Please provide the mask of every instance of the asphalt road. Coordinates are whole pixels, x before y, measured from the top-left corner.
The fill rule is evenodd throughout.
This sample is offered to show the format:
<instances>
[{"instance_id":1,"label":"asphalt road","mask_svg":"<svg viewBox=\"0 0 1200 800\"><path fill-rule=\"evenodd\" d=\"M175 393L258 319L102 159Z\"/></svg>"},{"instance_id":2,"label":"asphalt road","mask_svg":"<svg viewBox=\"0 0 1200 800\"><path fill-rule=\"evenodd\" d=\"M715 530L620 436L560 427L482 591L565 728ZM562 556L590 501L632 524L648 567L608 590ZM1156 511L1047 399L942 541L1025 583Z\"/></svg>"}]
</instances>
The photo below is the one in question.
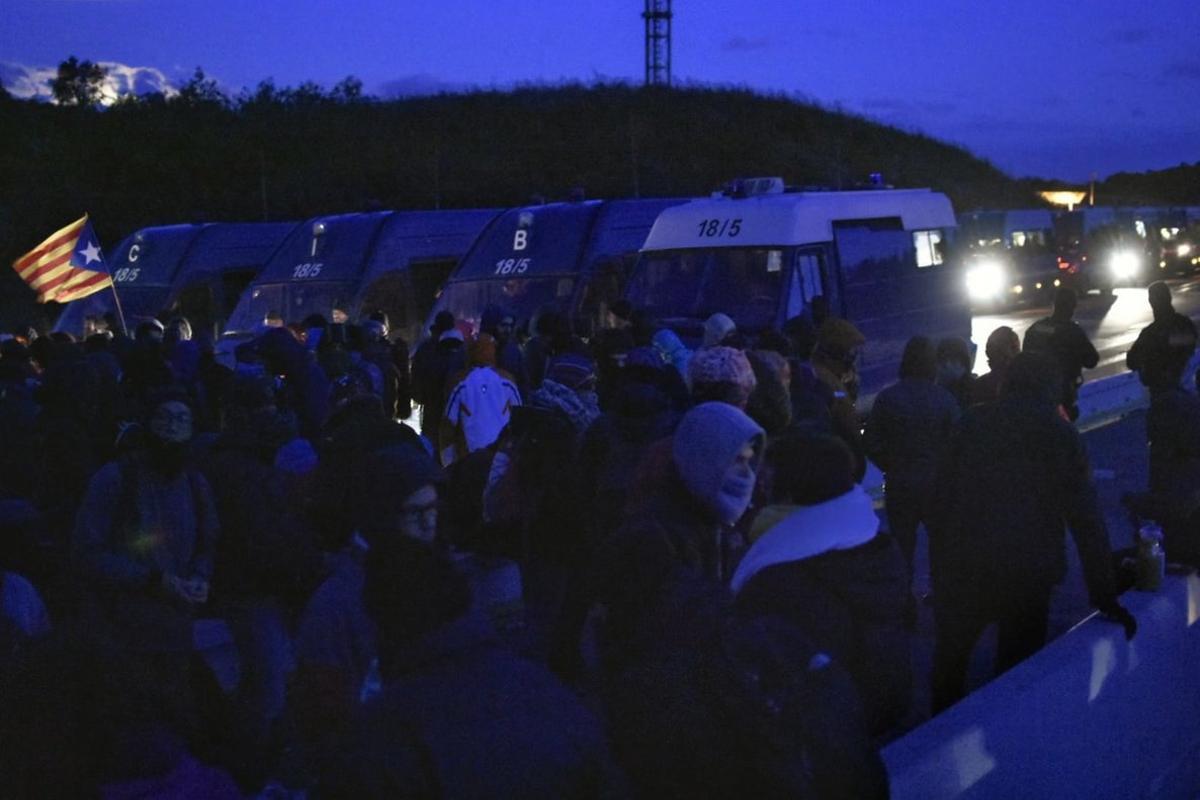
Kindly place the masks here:
<instances>
[{"instance_id":1,"label":"asphalt road","mask_svg":"<svg viewBox=\"0 0 1200 800\"><path fill-rule=\"evenodd\" d=\"M1145 288L1119 288L1113 298L1092 294L1081 297L1075 317L1099 352L1100 360L1097 369L1085 371L1084 380L1093 380L1125 372L1125 354L1141 330L1153 320ZM978 347L974 372L979 375L988 371L984 349L987 338L996 328L1005 325L1013 328L1023 340L1025 331L1035 322L1050 313L1049 306L1023 306L1015 310L1000 314L976 315L973 320L972 340ZM1167 280L1172 289L1175 309L1200 323L1200 276L1187 279Z\"/></svg>"}]
</instances>

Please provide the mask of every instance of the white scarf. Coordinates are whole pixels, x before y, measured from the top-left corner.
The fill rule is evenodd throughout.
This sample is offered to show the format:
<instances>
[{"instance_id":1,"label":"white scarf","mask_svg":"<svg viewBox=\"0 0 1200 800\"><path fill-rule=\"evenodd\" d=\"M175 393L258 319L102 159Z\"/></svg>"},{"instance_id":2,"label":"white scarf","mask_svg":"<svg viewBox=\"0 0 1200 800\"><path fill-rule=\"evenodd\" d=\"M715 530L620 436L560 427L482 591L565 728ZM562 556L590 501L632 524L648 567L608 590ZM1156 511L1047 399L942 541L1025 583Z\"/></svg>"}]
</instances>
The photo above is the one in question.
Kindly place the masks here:
<instances>
[{"instance_id":1,"label":"white scarf","mask_svg":"<svg viewBox=\"0 0 1200 800\"><path fill-rule=\"evenodd\" d=\"M735 595L759 572L774 565L802 560L835 550L846 550L863 545L875 537L879 529L880 521L874 510L872 498L857 484L853 489L835 498L814 506L800 506L756 541L739 564L731 581L731 589Z\"/></svg>"}]
</instances>

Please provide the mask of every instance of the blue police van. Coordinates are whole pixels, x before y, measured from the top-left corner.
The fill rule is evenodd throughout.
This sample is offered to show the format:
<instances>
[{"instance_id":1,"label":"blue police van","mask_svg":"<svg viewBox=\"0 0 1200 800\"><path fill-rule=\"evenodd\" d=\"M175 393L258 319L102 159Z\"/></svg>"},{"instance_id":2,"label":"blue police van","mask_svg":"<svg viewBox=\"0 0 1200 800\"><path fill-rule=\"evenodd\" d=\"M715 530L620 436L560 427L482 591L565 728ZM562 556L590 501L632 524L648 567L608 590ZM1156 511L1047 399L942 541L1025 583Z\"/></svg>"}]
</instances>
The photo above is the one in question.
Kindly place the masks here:
<instances>
[{"instance_id":1,"label":"blue police van","mask_svg":"<svg viewBox=\"0 0 1200 800\"><path fill-rule=\"evenodd\" d=\"M142 320L180 315L188 317L195 331L218 333L244 290L296 226L294 222L281 223L221 223L170 225L144 228L123 240L106 261L127 326L132 330ZM91 320L116 311L117 299L109 289L67 304L53 329L81 337L90 333Z\"/></svg>"},{"instance_id":2,"label":"blue police van","mask_svg":"<svg viewBox=\"0 0 1200 800\"><path fill-rule=\"evenodd\" d=\"M779 177L737 181L728 192L665 209L654 223L628 285L627 298L688 339L697 340L706 317L722 311L749 333L780 327L786 320L810 311L814 297L824 296L833 314L851 320L868 338L858 367L864 397L895 381L905 342L913 335L971 337L971 319L961 267L948 257L947 244L957 221L948 197L927 189L811 192L790 192Z\"/></svg>"},{"instance_id":3,"label":"blue police van","mask_svg":"<svg viewBox=\"0 0 1200 800\"><path fill-rule=\"evenodd\" d=\"M515 315L519 329L530 330L538 315L549 308L565 313L573 320L576 332L586 336L598 326L609 306L621 297L627 276L652 225L663 210L687 200L658 198L560 202L509 209L495 219L484 231L445 284L429 316L446 309L477 328L484 309L495 305Z\"/></svg>"},{"instance_id":4,"label":"blue police van","mask_svg":"<svg viewBox=\"0 0 1200 800\"><path fill-rule=\"evenodd\" d=\"M227 339L245 338L259 332L268 315L277 315L288 323L298 323L311 314L320 314L331 322L355 321L376 310L388 313L392 329L412 342L438 289L483 228L497 215L496 209L436 211L387 211L318 217L301 224L284 243L242 297L224 332Z\"/></svg>"}]
</instances>

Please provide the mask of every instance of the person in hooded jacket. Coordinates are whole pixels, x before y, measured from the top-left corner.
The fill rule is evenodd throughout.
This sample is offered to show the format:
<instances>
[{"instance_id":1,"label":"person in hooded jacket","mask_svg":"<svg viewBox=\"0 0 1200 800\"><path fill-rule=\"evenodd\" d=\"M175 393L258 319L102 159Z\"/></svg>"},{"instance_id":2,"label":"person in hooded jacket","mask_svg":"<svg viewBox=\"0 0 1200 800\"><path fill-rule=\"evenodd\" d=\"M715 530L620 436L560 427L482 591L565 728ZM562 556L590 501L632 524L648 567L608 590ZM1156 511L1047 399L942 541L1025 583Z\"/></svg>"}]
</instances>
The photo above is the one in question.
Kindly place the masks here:
<instances>
[{"instance_id":1,"label":"person in hooded jacket","mask_svg":"<svg viewBox=\"0 0 1200 800\"><path fill-rule=\"evenodd\" d=\"M667 601L673 576L682 572L720 583L726 579L724 535L742 516L751 502L766 437L762 429L740 410L723 402L707 402L694 407L682 418L671 440L671 472L656 491L646 493L645 507L630 509L624 525L592 554L587 577L573 585L555 642L554 659L559 667L569 672L579 668L579 638L589 609L600 604L607 612L600 648L605 672L611 674L652 642L657 604Z\"/></svg>"},{"instance_id":2,"label":"person in hooded jacket","mask_svg":"<svg viewBox=\"0 0 1200 800\"><path fill-rule=\"evenodd\" d=\"M1109 538L1082 438L1076 429L1059 415L1056 405L1062 395L1062 366L1041 353L1024 352L1010 366L1002 398L997 403L975 407L966 414L939 471L938 514L931 528L930 552L936 632L932 701L935 714L963 697L970 655L982 630L993 621L999 625L995 669L1001 673L1040 649L1046 641L1051 594L1067 573L1064 528L1069 528L1078 550L1091 603L1104 614L1124 625L1130 639L1136 630L1136 621L1118 602Z\"/></svg>"},{"instance_id":3,"label":"person in hooded jacket","mask_svg":"<svg viewBox=\"0 0 1200 800\"><path fill-rule=\"evenodd\" d=\"M908 573L895 539L881 529L870 498L853 480L854 459L847 446L837 437L793 433L774 442L766 454L775 471L774 504L762 510L754 522L753 544L734 571L730 584L740 613L747 615L776 615L786 619L849 670L863 699L872 734L882 734L897 724L908 710L911 691L910 635L905 620Z\"/></svg>"}]
</instances>

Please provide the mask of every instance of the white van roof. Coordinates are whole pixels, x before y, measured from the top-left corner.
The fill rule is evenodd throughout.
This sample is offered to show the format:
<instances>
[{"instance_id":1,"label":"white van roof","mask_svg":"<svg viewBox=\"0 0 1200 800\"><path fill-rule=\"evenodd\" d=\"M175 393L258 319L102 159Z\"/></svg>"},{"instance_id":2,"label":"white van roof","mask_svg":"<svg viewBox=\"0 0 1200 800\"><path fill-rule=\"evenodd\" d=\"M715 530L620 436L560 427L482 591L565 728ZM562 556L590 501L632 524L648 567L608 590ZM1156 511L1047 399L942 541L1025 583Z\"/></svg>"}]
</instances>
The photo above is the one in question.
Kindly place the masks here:
<instances>
[{"instance_id":1,"label":"white van roof","mask_svg":"<svg viewBox=\"0 0 1200 800\"><path fill-rule=\"evenodd\" d=\"M950 201L945 195L926 189L833 192L808 192L762 195L743 198L719 197L698 200L665 209L657 218L642 249L646 251L720 247L789 246L832 241L834 222L899 218L905 231L955 227L956 221Z\"/></svg>"}]
</instances>

